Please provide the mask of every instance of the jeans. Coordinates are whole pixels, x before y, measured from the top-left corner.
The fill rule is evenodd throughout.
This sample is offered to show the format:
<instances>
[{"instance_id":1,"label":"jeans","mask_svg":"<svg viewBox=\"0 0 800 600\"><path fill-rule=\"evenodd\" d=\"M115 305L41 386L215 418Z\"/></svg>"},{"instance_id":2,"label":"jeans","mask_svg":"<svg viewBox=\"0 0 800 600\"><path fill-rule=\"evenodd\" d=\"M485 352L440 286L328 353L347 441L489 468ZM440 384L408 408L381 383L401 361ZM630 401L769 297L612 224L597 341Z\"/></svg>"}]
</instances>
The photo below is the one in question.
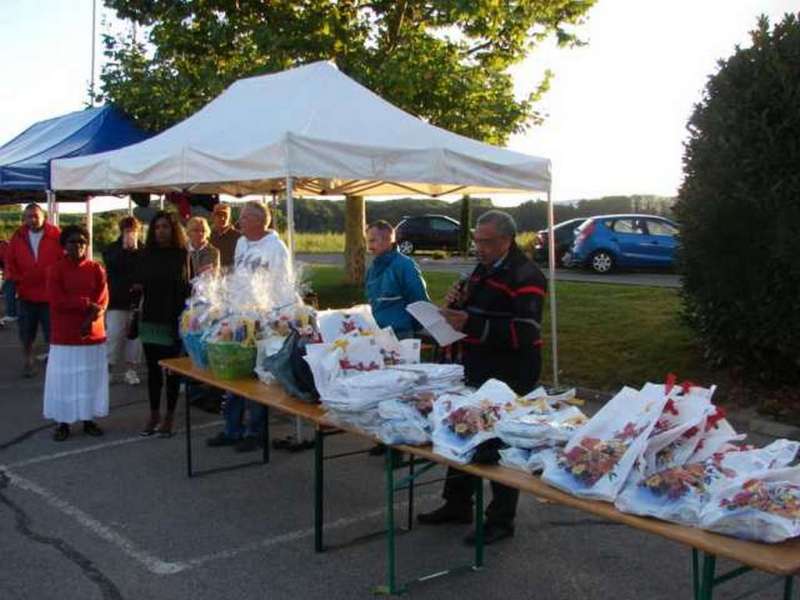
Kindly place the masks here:
<instances>
[{"instance_id":1,"label":"jeans","mask_svg":"<svg viewBox=\"0 0 800 600\"><path fill-rule=\"evenodd\" d=\"M32 345L35 341L38 329L41 327L45 342L49 344L50 330L50 316L48 303L34 302L18 299L18 323L19 336L23 346L27 346Z\"/></svg>"},{"instance_id":2,"label":"jeans","mask_svg":"<svg viewBox=\"0 0 800 600\"><path fill-rule=\"evenodd\" d=\"M18 315L17 309L16 288L15 282L7 279L3 284L2 290L4 298L5 310L5 316L10 317L17 317Z\"/></svg>"},{"instance_id":3,"label":"jeans","mask_svg":"<svg viewBox=\"0 0 800 600\"><path fill-rule=\"evenodd\" d=\"M224 434L231 439L238 439L246 437L262 438L266 424L267 408L263 405L232 394L226 394L223 410L223 415L225 423ZM245 427L243 420L245 409L248 409L249 417Z\"/></svg>"}]
</instances>

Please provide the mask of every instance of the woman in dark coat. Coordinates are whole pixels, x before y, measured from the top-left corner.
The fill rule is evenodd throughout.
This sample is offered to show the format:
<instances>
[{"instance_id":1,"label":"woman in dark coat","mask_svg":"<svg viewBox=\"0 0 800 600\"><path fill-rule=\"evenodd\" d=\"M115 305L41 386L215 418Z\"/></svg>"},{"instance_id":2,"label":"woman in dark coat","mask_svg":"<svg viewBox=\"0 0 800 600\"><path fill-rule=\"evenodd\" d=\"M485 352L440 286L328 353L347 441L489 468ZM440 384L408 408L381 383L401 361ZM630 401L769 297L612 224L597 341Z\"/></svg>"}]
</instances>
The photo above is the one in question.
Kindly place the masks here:
<instances>
[{"instance_id":1,"label":"woman in dark coat","mask_svg":"<svg viewBox=\"0 0 800 600\"><path fill-rule=\"evenodd\" d=\"M186 236L174 213L159 211L150 222L144 247L138 262L135 279L135 287L143 293L142 311L139 332L144 351L147 368L148 393L150 405L150 416L140 435L149 436L157 433L161 437L171 437L178 397L180 380L176 374L164 375L158 363L163 359L181 356L181 342L178 332L179 318L190 290L187 245ZM161 391L166 379L166 411L163 420L160 412Z\"/></svg>"}]
</instances>

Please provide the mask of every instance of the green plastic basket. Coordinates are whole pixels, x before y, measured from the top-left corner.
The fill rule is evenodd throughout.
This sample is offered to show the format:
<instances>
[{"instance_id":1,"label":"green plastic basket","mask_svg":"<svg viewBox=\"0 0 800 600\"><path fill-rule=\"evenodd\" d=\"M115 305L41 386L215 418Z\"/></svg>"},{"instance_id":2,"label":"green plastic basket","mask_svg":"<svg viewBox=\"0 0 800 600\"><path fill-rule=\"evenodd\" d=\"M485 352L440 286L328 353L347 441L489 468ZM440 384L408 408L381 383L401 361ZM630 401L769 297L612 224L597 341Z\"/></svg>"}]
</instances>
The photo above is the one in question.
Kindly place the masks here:
<instances>
[{"instance_id":1,"label":"green plastic basket","mask_svg":"<svg viewBox=\"0 0 800 600\"><path fill-rule=\"evenodd\" d=\"M254 369L256 364L257 352L256 347L246 347L236 342L215 342L207 345L209 365L215 378L226 380L254 377Z\"/></svg>"}]
</instances>

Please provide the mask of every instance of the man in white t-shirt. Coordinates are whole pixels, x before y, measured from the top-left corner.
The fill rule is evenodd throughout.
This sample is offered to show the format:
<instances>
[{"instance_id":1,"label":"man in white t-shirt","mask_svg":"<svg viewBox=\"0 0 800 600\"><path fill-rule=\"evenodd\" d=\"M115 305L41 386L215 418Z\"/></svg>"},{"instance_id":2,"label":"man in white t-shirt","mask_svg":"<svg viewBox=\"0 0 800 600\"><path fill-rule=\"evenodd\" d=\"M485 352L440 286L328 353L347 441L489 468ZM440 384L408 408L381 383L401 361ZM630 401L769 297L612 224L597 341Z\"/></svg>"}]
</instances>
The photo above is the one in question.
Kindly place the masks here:
<instances>
[{"instance_id":1,"label":"man in white t-shirt","mask_svg":"<svg viewBox=\"0 0 800 600\"><path fill-rule=\"evenodd\" d=\"M271 217L268 207L257 202L248 202L241 211L239 221L241 236L237 241L234 260L234 269L252 272L267 268L276 279L292 281L292 267L288 249L275 231L268 229L271 221ZM235 445L238 452L245 452L255 450L263 443L263 435L266 424L267 410L263 405L237 396L227 396L223 413L225 424L224 431L206 441L208 446L215 447ZM249 414L246 426L242 422L246 407Z\"/></svg>"}]
</instances>

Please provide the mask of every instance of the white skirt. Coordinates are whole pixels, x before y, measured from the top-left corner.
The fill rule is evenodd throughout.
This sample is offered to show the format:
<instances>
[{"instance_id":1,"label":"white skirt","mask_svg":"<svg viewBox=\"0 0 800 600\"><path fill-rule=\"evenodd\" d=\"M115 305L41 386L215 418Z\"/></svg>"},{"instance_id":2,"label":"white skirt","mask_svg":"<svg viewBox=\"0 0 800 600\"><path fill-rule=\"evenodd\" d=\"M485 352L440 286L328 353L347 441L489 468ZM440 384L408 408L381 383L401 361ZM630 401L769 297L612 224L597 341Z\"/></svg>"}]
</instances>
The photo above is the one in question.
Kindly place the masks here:
<instances>
[{"instance_id":1,"label":"white skirt","mask_svg":"<svg viewBox=\"0 0 800 600\"><path fill-rule=\"evenodd\" d=\"M71 423L107 416L109 406L109 388L106 343L91 345L50 345L46 371L44 398L44 417L60 423Z\"/></svg>"}]
</instances>

